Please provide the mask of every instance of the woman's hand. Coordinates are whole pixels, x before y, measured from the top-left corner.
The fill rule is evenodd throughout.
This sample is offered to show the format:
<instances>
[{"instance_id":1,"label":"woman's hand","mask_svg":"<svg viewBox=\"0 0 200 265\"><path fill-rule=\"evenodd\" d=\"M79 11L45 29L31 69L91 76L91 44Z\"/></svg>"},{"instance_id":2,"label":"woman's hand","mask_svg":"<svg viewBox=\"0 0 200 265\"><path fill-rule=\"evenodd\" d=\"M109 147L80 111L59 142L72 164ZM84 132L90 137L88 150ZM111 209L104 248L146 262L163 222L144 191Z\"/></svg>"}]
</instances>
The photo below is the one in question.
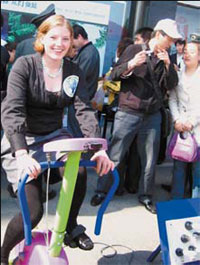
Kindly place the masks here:
<instances>
[{"instance_id":1,"label":"woman's hand","mask_svg":"<svg viewBox=\"0 0 200 265\"><path fill-rule=\"evenodd\" d=\"M96 169L97 175L98 173L101 177L102 176L106 174L111 170L114 170L114 163L110 160L108 156L104 150L101 150L94 154L92 158L91 157L91 161L96 161L97 163Z\"/></svg>"},{"instance_id":2,"label":"woman's hand","mask_svg":"<svg viewBox=\"0 0 200 265\"><path fill-rule=\"evenodd\" d=\"M191 131L193 128L193 124L192 126L191 122L188 121L183 123L184 122L176 121L174 125L175 129L179 132L184 132Z\"/></svg>"},{"instance_id":3,"label":"woman's hand","mask_svg":"<svg viewBox=\"0 0 200 265\"><path fill-rule=\"evenodd\" d=\"M183 126L183 131L191 131L193 129L193 125L188 121L184 123Z\"/></svg>"},{"instance_id":4,"label":"woman's hand","mask_svg":"<svg viewBox=\"0 0 200 265\"><path fill-rule=\"evenodd\" d=\"M175 130L179 132L183 132L183 123L179 121L176 121L174 124L174 126Z\"/></svg>"},{"instance_id":5,"label":"woman's hand","mask_svg":"<svg viewBox=\"0 0 200 265\"><path fill-rule=\"evenodd\" d=\"M23 172L33 178L37 178L41 171L41 167L39 163L34 159L27 154L29 153L26 153L20 154L16 152L16 156L17 166L19 172Z\"/></svg>"}]
</instances>

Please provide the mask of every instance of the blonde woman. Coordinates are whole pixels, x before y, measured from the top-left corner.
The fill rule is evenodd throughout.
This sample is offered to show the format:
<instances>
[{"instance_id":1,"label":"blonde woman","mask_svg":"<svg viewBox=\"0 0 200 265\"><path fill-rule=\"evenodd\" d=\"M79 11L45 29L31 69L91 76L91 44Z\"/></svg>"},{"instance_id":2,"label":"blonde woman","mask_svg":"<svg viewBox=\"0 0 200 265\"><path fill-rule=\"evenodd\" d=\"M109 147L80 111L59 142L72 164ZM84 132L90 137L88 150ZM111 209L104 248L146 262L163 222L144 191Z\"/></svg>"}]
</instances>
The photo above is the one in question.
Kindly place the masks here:
<instances>
[{"instance_id":1,"label":"blonde woman","mask_svg":"<svg viewBox=\"0 0 200 265\"><path fill-rule=\"evenodd\" d=\"M7 96L2 105L2 122L5 133L2 143L2 165L7 174L8 181L11 182L15 191L17 190L18 176L27 173L31 176L25 188L31 217L32 229L38 224L42 217L43 213L43 208L41 194L41 170L39 162L45 160L45 155L42 151L42 144L55 139L72 137L67 130L62 128L63 111L66 106L73 104L76 111L76 116L83 134L86 137L99 137L99 130L97 121L94 112L91 108L89 102L89 97L87 93L83 94L81 90L84 86L84 78L81 71L78 66L69 60L64 59L72 45L73 37L73 31L71 26L67 20L61 15L53 15L44 21L39 27L35 44L36 54L34 55L23 56L18 59L11 70L8 82L8 91ZM71 209L68 225L66 229L68 234L73 234L74 230L77 229L75 238L71 237L73 242L72 246L77 246L85 250L89 250L93 248L93 243L89 237L84 233L85 228L77 225L76 219L84 197L86 184L81 182L79 177L76 187ZM1 265L7 265L10 252L14 246L24 238L22 218L20 213L12 218L7 227L1 251ZM96 153L92 159L97 161L97 172L101 175L106 173L113 168L113 162L110 161L106 153L101 151Z\"/></svg>"},{"instance_id":2,"label":"blonde woman","mask_svg":"<svg viewBox=\"0 0 200 265\"><path fill-rule=\"evenodd\" d=\"M200 44L198 43L191 42L185 45L184 52L184 60L185 66L181 72L179 72L179 83L175 90L170 91L169 104L173 119L174 123L174 129L179 132L193 132L196 140L200 149ZM172 189L171 194L173 199L179 199L184 197L184 186L186 175L187 162L183 162L178 160L173 160L173 174ZM192 176L193 180L192 195L193 198L200 198L200 162L199 157L198 161L192 163Z\"/></svg>"}]
</instances>

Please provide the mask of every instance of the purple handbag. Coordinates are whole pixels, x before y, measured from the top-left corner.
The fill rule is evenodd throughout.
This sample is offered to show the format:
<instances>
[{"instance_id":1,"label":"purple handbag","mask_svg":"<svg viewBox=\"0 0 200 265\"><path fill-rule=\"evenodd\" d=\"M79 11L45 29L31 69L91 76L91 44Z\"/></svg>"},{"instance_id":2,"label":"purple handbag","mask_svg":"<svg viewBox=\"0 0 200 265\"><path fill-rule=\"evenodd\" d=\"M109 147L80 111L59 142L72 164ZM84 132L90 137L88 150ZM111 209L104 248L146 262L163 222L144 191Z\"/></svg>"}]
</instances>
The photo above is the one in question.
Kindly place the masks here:
<instances>
[{"instance_id":1,"label":"purple handbag","mask_svg":"<svg viewBox=\"0 0 200 265\"><path fill-rule=\"evenodd\" d=\"M193 162L197 160L198 158L198 146L193 134L189 132L183 133L175 132L170 140L168 147L168 155L172 157L174 159L179 160L185 162Z\"/></svg>"}]
</instances>

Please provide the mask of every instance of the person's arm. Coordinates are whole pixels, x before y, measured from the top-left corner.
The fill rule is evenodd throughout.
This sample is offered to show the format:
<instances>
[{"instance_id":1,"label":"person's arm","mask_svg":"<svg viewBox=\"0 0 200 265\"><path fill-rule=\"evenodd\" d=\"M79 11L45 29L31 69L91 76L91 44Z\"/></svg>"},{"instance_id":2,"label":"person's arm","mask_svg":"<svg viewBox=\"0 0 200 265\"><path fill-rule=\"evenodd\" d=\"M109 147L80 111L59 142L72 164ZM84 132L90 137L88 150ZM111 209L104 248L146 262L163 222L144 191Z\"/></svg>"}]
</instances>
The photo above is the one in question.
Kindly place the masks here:
<instances>
[{"instance_id":1,"label":"person's arm","mask_svg":"<svg viewBox=\"0 0 200 265\"><path fill-rule=\"evenodd\" d=\"M178 99L177 95L178 91L176 90L178 89L176 86L176 88L170 91L169 96L169 108L172 115L172 119L174 126L174 127L177 131L182 132L183 130L183 122L182 124L179 108L178 103Z\"/></svg>"},{"instance_id":2,"label":"person's arm","mask_svg":"<svg viewBox=\"0 0 200 265\"><path fill-rule=\"evenodd\" d=\"M81 130L85 138L86 137L90 137L94 138L99 137L101 138L96 112L93 110L89 101L89 94L87 89L84 85L84 79L83 74L80 70L79 77L79 83L77 89L76 96L75 94L74 106L76 114L76 117L79 123L80 127ZM107 154L104 150L96 152L92 157L91 160L97 162L97 166L96 169L97 173L101 176L108 173L109 171L114 169L114 164L109 158Z\"/></svg>"},{"instance_id":3,"label":"person's arm","mask_svg":"<svg viewBox=\"0 0 200 265\"><path fill-rule=\"evenodd\" d=\"M168 101L170 111L172 115L172 118L173 122L177 122L175 121L180 120L180 114L178 104L177 91L175 90L178 88L176 88L172 90L171 90L169 94L169 103Z\"/></svg>"},{"instance_id":4,"label":"person's arm","mask_svg":"<svg viewBox=\"0 0 200 265\"><path fill-rule=\"evenodd\" d=\"M3 102L1 107L2 121L2 125L5 133L11 145L11 151L14 156L16 151L17 150L23 149L28 150L27 144L25 138L25 134L26 112L26 91L28 80L27 81L28 73L28 67L26 62L24 58L20 58L15 64L12 69L9 75L7 89L7 96Z\"/></svg>"},{"instance_id":5,"label":"person's arm","mask_svg":"<svg viewBox=\"0 0 200 265\"><path fill-rule=\"evenodd\" d=\"M119 81L124 78L128 78L130 76L134 73L135 68L143 64L146 60L146 55L145 51L141 51L141 46L139 45L129 45L122 54L117 62L113 68L111 74L111 79L114 81Z\"/></svg>"},{"instance_id":6,"label":"person's arm","mask_svg":"<svg viewBox=\"0 0 200 265\"><path fill-rule=\"evenodd\" d=\"M176 70L175 69L173 64L171 63L170 62L168 69L166 73L166 79L167 89L169 90L173 90L178 84L178 75Z\"/></svg>"},{"instance_id":7,"label":"person's arm","mask_svg":"<svg viewBox=\"0 0 200 265\"><path fill-rule=\"evenodd\" d=\"M1 111L2 117L2 123L4 131L10 143L11 147L11 151L12 155L16 157L17 167L18 170L27 174L31 177L35 178L40 174L41 170L40 164L28 154L28 148L25 137L26 111L27 90L28 82L30 76L29 71L29 67L24 57L20 57L17 61L13 67L9 75L8 81L7 96L3 102ZM23 176L15 176L18 178Z\"/></svg>"},{"instance_id":8,"label":"person's arm","mask_svg":"<svg viewBox=\"0 0 200 265\"><path fill-rule=\"evenodd\" d=\"M165 68L165 89L167 90L171 90L175 88L178 84L178 75L173 63L172 62L168 53L166 50L160 50L157 55L157 56L160 60L164 62Z\"/></svg>"},{"instance_id":9,"label":"person's arm","mask_svg":"<svg viewBox=\"0 0 200 265\"><path fill-rule=\"evenodd\" d=\"M189 106L187 113L188 111L188 119L187 123L191 125L188 127L192 126L192 128L200 126L200 97L199 84L200 66L199 69L197 76L196 74L196 78L195 82L192 76L193 82L191 82L191 83L193 87L189 88L188 89L188 90L190 94L190 101L189 99L188 103L190 107Z\"/></svg>"}]
</instances>

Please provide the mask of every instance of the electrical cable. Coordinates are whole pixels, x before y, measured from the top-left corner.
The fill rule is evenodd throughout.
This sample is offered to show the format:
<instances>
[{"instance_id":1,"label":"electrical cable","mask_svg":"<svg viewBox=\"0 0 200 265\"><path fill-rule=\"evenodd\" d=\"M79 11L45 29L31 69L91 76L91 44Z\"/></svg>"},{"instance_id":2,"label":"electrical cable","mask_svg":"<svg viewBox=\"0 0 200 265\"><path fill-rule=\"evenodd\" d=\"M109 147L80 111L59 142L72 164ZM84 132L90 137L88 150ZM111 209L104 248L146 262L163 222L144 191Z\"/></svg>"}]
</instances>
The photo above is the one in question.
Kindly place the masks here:
<instances>
[{"instance_id":1,"label":"electrical cable","mask_svg":"<svg viewBox=\"0 0 200 265\"><path fill-rule=\"evenodd\" d=\"M99 242L95 242L93 243L97 245L101 245L105 246L101 249L100 253L101 252L102 257L107 258L111 258L115 257L118 253L116 249L116 247L122 247L127 249L131 251L130 253L131 255L130 260L126 261L128 262L127 265L131 265L132 262L134 257L134 253L135 251L133 249L126 246L120 244L116 244L110 245L105 243ZM108 250L106 249L111 249L113 250L113 254L104 254L104 251Z\"/></svg>"},{"instance_id":2,"label":"electrical cable","mask_svg":"<svg viewBox=\"0 0 200 265\"><path fill-rule=\"evenodd\" d=\"M51 159L51 153L47 152L46 155L47 160L48 164L47 174L46 189L46 198L45 215L46 231L46 237L44 232L44 236L47 248L49 249L49 237L48 220L48 207L49 193L49 189L50 173L51 169L50 165Z\"/></svg>"}]
</instances>

